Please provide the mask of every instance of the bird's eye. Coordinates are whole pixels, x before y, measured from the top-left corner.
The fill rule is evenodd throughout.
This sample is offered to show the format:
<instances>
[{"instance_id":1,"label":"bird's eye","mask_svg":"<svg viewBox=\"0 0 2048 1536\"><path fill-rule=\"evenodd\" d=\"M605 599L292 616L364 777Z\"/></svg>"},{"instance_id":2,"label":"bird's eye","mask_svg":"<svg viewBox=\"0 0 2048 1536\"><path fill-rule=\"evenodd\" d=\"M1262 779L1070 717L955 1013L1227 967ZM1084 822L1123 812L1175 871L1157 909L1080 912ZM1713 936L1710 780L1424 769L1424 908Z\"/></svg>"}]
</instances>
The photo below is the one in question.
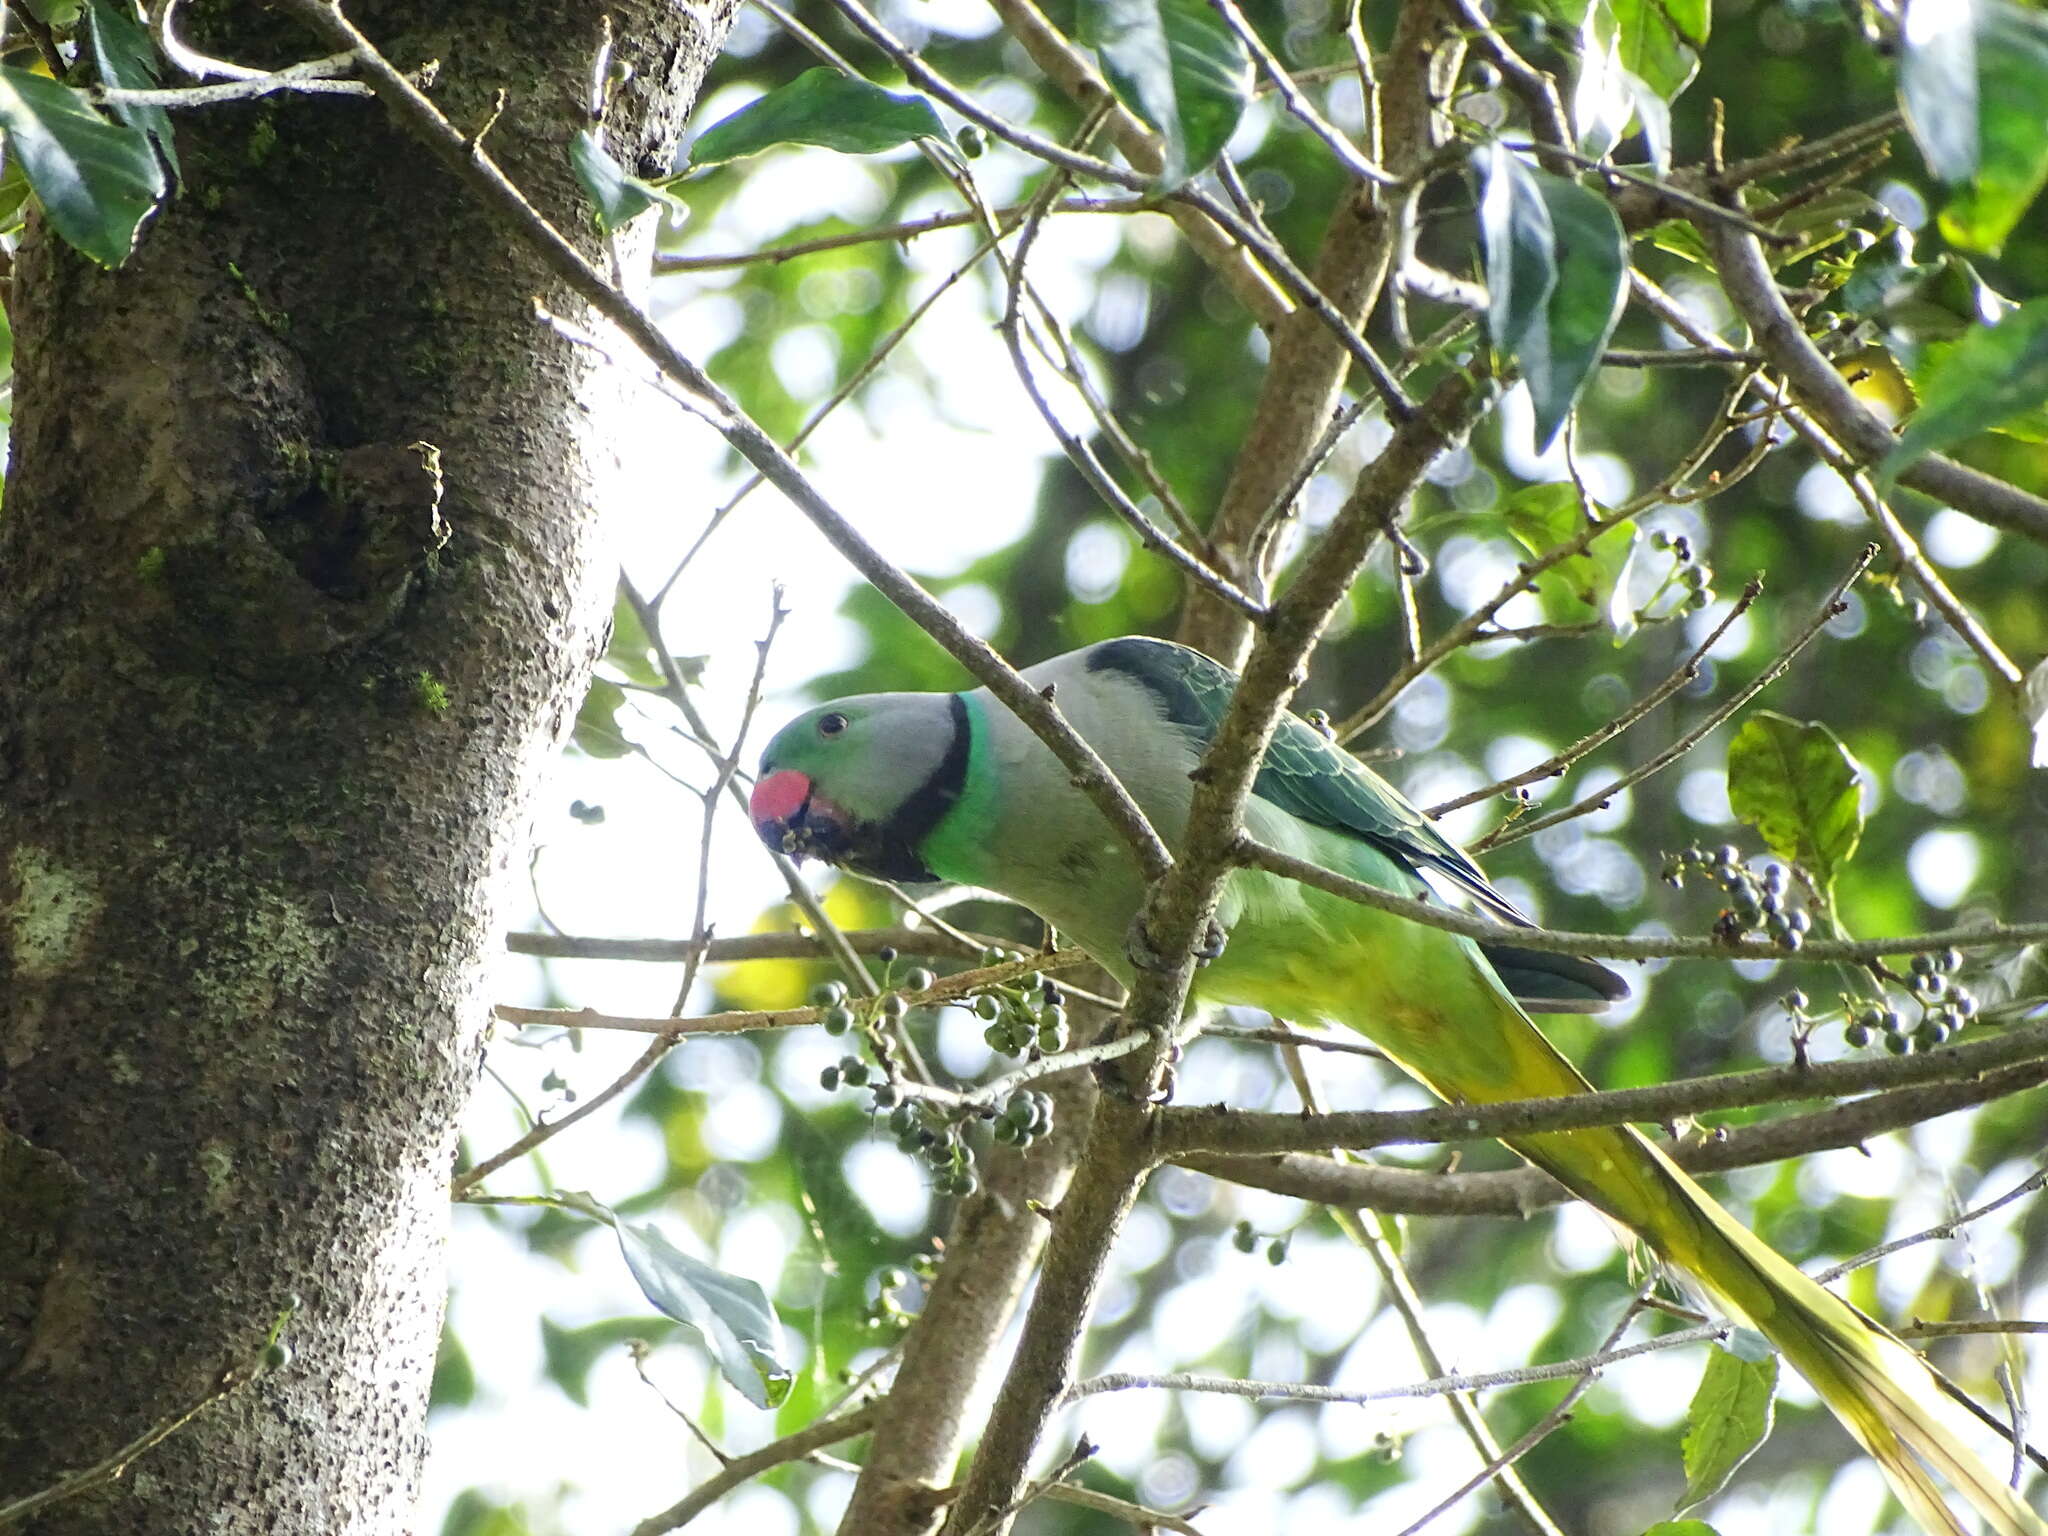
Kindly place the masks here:
<instances>
[{"instance_id":1,"label":"bird's eye","mask_svg":"<svg viewBox=\"0 0 2048 1536\"><path fill-rule=\"evenodd\" d=\"M817 730L822 737L830 738L838 735L845 731L849 723L847 717L840 713L834 712L821 717L817 723Z\"/></svg>"}]
</instances>

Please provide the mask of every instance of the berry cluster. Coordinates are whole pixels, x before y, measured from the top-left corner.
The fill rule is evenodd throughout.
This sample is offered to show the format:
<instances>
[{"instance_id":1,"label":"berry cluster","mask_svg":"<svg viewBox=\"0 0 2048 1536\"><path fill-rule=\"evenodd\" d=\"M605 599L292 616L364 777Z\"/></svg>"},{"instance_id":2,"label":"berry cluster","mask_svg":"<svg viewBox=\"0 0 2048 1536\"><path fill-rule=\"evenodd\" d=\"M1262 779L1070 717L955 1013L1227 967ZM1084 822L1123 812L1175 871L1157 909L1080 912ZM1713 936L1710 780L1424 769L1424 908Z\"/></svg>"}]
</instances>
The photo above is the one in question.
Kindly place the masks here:
<instances>
[{"instance_id":1,"label":"berry cluster","mask_svg":"<svg viewBox=\"0 0 2048 1536\"><path fill-rule=\"evenodd\" d=\"M1747 934L1762 932L1789 954L1801 949L1811 928L1811 915L1806 909L1790 905L1790 877L1785 865L1773 862L1765 867L1760 877L1742 863L1738 850L1729 844L1710 852L1697 846L1685 848L1666 863L1663 878L1675 888L1682 886L1686 873L1696 871L1719 884L1729 903L1714 924L1714 937L1730 942Z\"/></svg>"},{"instance_id":2,"label":"berry cluster","mask_svg":"<svg viewBox=\"0 0 2048 1536\"><path fill-rule=\"evenodd\" d=\"M1027 1147L1050 1130L1053 1123L1053 1104L1049 1095L1038 1091L1020 1090L1011 1096L995 1119L991 1134L998 1143L1020 1147Z\"/></svg>"},{"instance_id":3,"label":"berry cluster","mask_svg":"<svg viewBox=\"0 0 2048 1536\"><path fill-rule=\"evenodd\" d=\"M973 1007L977 1017L985 1022L984 1039L999 1054L1030 1057L1066 1049L1070 1036L1063 992L1055 981L1031 972L1014 985L991 988L976 997ZM990 965L1012 957L1000 951L989 951L996 959L983 958Z\"/></svg>"},{"instance_id":4,"label":"berry cluster","mask_svg":"<svg viewBox=\"0 0 2048 1536\"><path fill-rule=\"evenodd\" d=\"M1953 979L1963 960L1960 952L1950 947L1939 954L1915 954L1909 962L1907 985L1921 1014L1910 1030L1899 1008L1871 1005L1852 1012L1844 1032L1845 1044L1860 1049L1881 1034L1886 1051L1903 1055L1915 1050L1930 1050L1948 1041L1978 1010L1978 999L1967 986Z\"/></svg>"},{"instance_id":5,"label":"berry cluster","mask_svg":"<svg viewBox=\"0 0 2048 1536\"><path fill-rule=\"evenodd\" d=\"M1712 600L1712 569L1706 562L1697 559L1688 537L1682 534L1673 535L1662 529L1651 532L1650 543L1653 549L1670 551L1674 565L1651 603L1675 582L1684 589L1683 605L1697 611L1706 608Z\"/></svg>"},{"instance_id":6,"label":"berry cluster","mask_svg":"<svg viewBox=\"0 0 2048 1536\"><path fill-rule=\"evenodd\" d=\"M1258 1249L1260 1237L1249 1220L1240 1220L1233 1231L1232 1242L1239 1252L1249 1255ZM1287 1257L1288 1249L1287 1238L1276 1235L1268 1240L1265 1251L1268 1262L1276 1267L1283 1264Z\"/></svg>"},{"instance_id":7,"label":"berry cluster","mask_svg":"<svg viewBox=\"0 0 2048 1536\"><path fill-rule=\"evenodd\" d=\"M898 1102L891 1110L886 1124L896 1136L899 1151L921 1158L933 1171L933 1187L938 1194L965 1197L980 1187L971 1156L961 1137L959 1125L926 1112L922 1105Z\"/></svg>"}]
</instances>

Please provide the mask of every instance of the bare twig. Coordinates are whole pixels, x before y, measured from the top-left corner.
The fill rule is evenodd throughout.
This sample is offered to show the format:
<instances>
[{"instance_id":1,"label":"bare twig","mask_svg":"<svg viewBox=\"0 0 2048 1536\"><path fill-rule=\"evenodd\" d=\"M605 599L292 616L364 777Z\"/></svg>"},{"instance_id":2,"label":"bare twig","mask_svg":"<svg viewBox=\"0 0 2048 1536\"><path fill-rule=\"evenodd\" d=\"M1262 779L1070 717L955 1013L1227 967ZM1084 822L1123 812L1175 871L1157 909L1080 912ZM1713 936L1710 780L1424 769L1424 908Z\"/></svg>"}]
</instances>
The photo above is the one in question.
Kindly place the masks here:
<instances>
[{"instance_id":1,"label":"bare twig","mask_svg":"<svg viewBox=\"0 0 2048 1536\"><path fill-rule=\"evenodd\" d=\"M721 1469L677 1503L635 1525L632 1536L661 1536L686 1524L729 1493L755 1477L778 1466L806 1458L815 1451L868 1432L881 1415L882 1404L871 1403L818 1422L749 1453L731 1458Z\"/></svg>"}]
</instances>

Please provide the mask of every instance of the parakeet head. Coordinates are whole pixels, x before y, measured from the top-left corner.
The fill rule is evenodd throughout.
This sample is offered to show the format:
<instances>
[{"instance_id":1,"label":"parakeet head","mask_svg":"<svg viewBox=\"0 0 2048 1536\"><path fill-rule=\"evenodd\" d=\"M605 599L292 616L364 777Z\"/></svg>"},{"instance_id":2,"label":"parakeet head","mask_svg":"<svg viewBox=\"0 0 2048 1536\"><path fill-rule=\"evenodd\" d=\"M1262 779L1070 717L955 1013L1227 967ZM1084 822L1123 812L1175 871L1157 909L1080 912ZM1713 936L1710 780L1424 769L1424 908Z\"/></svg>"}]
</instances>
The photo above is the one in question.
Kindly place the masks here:
<instances>
[{"instance_id":1,"label":"parakeet head","mask_svg":"<svg viewBox=\"0 0 2048 1536\"><path fill-rule=\"evenodd\" d=\"M956 695L899 693L857 696L815 707L786 725L765 748L750 803L750 817L763 841L796 857L808 856L867 875L896 880L929 881L937 878L921 858L917 847L957 799L966 779L970 746L965 702Z\"/></svg>"}]
</instances>

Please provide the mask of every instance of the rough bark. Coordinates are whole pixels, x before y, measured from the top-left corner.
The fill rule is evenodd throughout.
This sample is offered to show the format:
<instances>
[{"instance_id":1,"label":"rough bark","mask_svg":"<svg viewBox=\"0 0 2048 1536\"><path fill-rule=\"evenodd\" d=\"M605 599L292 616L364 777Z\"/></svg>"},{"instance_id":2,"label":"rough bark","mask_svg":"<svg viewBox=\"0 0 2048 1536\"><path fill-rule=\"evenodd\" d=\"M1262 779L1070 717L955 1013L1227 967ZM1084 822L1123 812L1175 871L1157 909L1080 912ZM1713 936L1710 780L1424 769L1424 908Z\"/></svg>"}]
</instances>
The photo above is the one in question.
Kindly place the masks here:
<instances>
[{"instance_id":1,"label":"rough bark","mask_svg":"<svg viewBox=\"0 0 2048 1536\"><path fill-rule=\"evenodd\" d=\"M570 718L604 634L611 571L599 525L622 455L606 424L617 390L598 359L533 324L533 297L572 317L581 311L369 100L275 98L180 119L185 190L113 274L33 231L16 264L17 409L0 549L0 1502L51 1483L204 1396L224 1364L248 1358L288 1295L299 1296L291 1365L210 1409L111 1485L51 1507L34 1532L408 1531L443 1294L442 1245L454 1129L478 1062L483 958L498 884L516 867L537 767ZM604 130L621 161L665 160L732 6L465 0L351 9L398 62L441 61L437 96L458 122L481 126L505 91L489 146L564 227L582 228L563 147L579 126L605 12L631 69ZM228 4L180 11L189 40L209 52L263 64L322 51L281 19Z\"/></svg>"}]
</instances>

